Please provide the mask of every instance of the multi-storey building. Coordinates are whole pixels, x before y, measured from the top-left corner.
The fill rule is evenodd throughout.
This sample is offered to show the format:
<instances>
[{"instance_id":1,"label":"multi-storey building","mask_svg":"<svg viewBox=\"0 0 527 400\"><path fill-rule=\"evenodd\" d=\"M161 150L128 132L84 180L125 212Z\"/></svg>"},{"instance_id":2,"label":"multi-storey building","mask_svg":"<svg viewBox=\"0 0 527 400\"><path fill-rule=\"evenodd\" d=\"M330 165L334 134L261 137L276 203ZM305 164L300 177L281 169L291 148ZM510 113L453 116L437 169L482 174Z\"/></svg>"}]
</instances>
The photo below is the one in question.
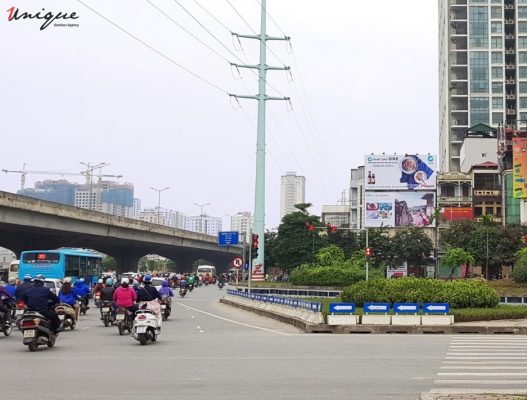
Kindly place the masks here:
<instances>
[{"instance_id":1,"label":"multi-storey building","mask_svg":"<svg viewBox=\"0 0 527 400\"><path fill-rule=\"evenodd\" d=\"M365 182L364 166L359 166L360 167L351 170L350 193L349 197L350 201L350 229L364 229L364 216Z\"/></svg>"},{"instance_id":2,"label":"multi-storey building","mask_svg":"<svg viewBox=\"0 0 527 400\"><path fill-rule=\"evenodd\" d=\"M440 102L440 171L459 171L461 146L466 132L468 128L481 123L495 127L502 121L521 119L527 120L527 0L439 0L439 80Z\"/></svg>"},{"instance_id":3,"label":"multi-storey building","mask_svg":"<svg viewBox=\"0 0 527 400\"><path fill-rule=\"evenodd\" d=\"M137 217L139 220L152 223L171 227L179 229L186 229L186 220L187 218L185 214L178 211L160 208L154 207L156 208L146 208L139 213Z\"/></svg>"},{"instance_id":4,"label":"multi-storey building","mask_svg":"<svg viewBox=\"0 0 527 400\"><path fill-rule=\"evenodd\" d=\"M17 194L43 200L67 205L74 206L75 202L75 192L79 184L70 182L66 180L45 180L36 182L34 188L27 188L19 190Z\"/></svg>"},{"instance_id":5,"label":"multi-storey building","mask_svg":"<svg viewBox=\"0 0 527 400\"><path fill-rule=\"evenodd\" d=\"M250 212L239 212L231 217L231 231L237 231L241 234L240 241L244 240L248 241L249 233L253 225L254 220Z\"/></svg>"},{"instance_id":6,"label":"multi-storey building","mask_svg":"<svg viewBox=\"0 0 527 400\"><path fill-rule=\"evenodd\" d=\"M286 215L296 211L294 205L306 202L305 201L305 186L306 180L304 176L297 176L295 172L285 172L287 174L281 177L281 187L280 210L280 217L281 219Z\"/></svg>"},{"instance_id":7,"label":"multi-storey building","mask_svg":"<svg viewBox=\"0 0 527 400\"><path fill-rule=\"evenodd\" d=\"M213 236L217 236L218 232L222 230L222 219L218 217L215 217L207 215L202 215L200 216L193 216L187 217L186 222L186 230L203 233L209 235Z\"/></svg>"},{"instance_id":8,"label":"multi-storey building","mask_svg":"<svg viewBox=\"0 0 527 400\"><path fill-rule=\"evenodd\" d=\"M110 181L100 181L94 184L79 185L75 192L75 206L96 211L108 213L113 215L129 217L132 215L134 188L133 184L129 183L122 184Z\"/></svg>"}]
</instances>

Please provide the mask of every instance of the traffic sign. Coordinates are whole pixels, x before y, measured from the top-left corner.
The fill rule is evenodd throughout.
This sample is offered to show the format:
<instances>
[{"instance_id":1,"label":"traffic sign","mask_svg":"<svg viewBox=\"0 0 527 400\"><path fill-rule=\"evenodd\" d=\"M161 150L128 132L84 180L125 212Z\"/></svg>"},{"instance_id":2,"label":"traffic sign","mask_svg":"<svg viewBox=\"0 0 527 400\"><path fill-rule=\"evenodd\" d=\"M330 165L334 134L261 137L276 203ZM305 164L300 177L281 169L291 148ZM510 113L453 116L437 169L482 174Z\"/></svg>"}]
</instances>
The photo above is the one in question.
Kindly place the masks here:
<instances>
[{"instance_id":1,"label":"traffic sign","mask_svg":"<svg viewBox=\"0 0 527 400\"><path fill-rule=\"evenodd\" d=\"M423 309L425 313L434 313L447 314L450 310L450 305L447 303L424 303L423 305Z\"/></svg>"},{"instance_id":2,"label":"traffic sign","mask_svg":"<svg viewBox=\"0 0 527 400\"><path fill-rule=\"evenodd\" d=\"M395 313L418 313L419 311L419 304L415 303L395 303L393 307Z\"/></svg>"},{"instance_id":3,"label":"traffic sign","mask_svg":"<svg viewBox=\"0 0 527 400\"><path fill-rule=\"evenodd\" d=\"M237 256L232 259L232 264L233 268L238 269L240 269L242 267L243 263L243 259L241 257Z\"/></svg>"},{"instance_id":4,"label":"traffic sign","mask_svg":"<svg viewBox=\"0 0 527 400\"><path fill-rule=\"evenodd\" d=\"M221 246L225 246L238 245L239 243L239 232L237 231L225 231L223 232L218 232L218 245Z\"/></svg>"},{"instance_id":5,"label":"traffic sign","mask_svg":"<svg viewBox=\"0 0 527 400\"><path fill-rule=\"evenodd\" d=\"M390 311L390 303L366 303L365 301L363 309L365 313L386 313Z\"/></svg>"},{"instance_id":6,"label":"traffic sign","mask_svg":"<svg viewBox=\"0 0 527 400\"><path fill-rule=\"evenodd\" d=\"M329 306L329 313L354 313L355 309L355 304L353 303L330 303Z\"/></svg>"},{"instance_id":7,"label":"traffic sign","mask_svg":"<svg viewBox=\"0 0 527 400\"><path fill-rule=\"evenodd\" d=\"M248 271L249 267L249 265L250 264L247 263L243 264L243 267L244 271Z\"/></svg>"}]
</instances>

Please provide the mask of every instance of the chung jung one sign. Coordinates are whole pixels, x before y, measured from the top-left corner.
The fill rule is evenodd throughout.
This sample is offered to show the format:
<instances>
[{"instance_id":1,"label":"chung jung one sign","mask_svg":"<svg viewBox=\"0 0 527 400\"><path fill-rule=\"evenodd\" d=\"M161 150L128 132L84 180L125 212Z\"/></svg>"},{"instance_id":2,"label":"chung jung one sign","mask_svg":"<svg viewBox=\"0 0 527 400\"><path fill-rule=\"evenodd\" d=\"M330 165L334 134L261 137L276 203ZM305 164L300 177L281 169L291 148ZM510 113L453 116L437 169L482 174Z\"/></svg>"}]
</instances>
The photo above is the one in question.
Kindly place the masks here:
<instances>
[{"instance_id":1,"label":"chung jung one sign","mask_svg":"<svg viewBox=\"0 0 527 400\"><path fill-rule=\"evenodd\" d=\"M416 155L369 155L365 156L365 190L436 190L436 182L437 156L428 154L427 155L418 154Z\"/></svg>"}]
</instances>

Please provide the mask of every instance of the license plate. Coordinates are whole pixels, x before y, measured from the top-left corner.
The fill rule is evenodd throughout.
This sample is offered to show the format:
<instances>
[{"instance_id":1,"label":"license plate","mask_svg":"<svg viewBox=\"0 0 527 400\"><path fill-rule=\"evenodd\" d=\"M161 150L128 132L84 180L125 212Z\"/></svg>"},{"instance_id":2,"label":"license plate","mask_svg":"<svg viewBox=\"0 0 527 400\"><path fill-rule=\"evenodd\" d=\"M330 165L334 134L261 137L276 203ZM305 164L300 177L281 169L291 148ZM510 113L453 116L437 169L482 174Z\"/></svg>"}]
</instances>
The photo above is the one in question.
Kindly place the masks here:
<instances>
[{"instance_id":1,"label":"license plate","mask_svg":"<svg viewBox=\"0 0 527 400\"><path fill-rule=\"evenodd\" d=\"M136 333L141 334L141 333L145 333L147 328L142 326L138 327L136 327Z\"/></svg>"},{"instance_id":2,"label":"license plate","mask_svg":"<svg viewBox=\"0 0 527 400\"><path fill-rule=\"evenodd\" d=\"M19 316L17 315L22 315L24 314L24 310L16 310L16 315Z\"/></svg>"},{"instance_id":3,"label":"license plate","mask_svg":"<svg viewBox=\"0 0 527 400\"><path fill-rule=\"evenodd\" d=\"M116 316L116 320L123 320L125 319L125 315L121 314L117 314Z\"/></svg>"},{"instance_id":4,"label":"license plate","mask_svg":"<svg viewBox=\"0 0 527 400\"><path fill-rule=\"evenodd\" d=\"M100 298L100 296L95 296L95 300L99 300Z\"/></svg>"},{"instance_id":5,"label":"license plate","mask_svg":"<svg viewBox=\"0 0 527 400\"><path fill-rule=\"evenodd\" d=\"M102 310L102 312L110 312L110 308L108 307L103 307Z\"/></svg>"},{"instance_id":6,"label":"license plate","mask_svg":"<svg viewBox=\"0 0 527 400\"><path fill-rule=\"evenodd\" d=\"M36 331L34 330L25 330L24 333L24 338L31 338L35 337L35 335Z\"/></svg>"},{"instance_id":7,"label":"license plate","mask_svg":"<svg viewBox=\"0 0 527 400\"><path fill-rule=\"evenodd\" d=\"M161 305L161 309L166 309L166 305Z\"/></svg>"},{"instance_id":8,"label":"license plate","mask_svg":"<svg viewBox=\"0 0 527 400\"><path fill-rule=\"evenodd\" d=\"M59 319L62 320L66 319L65 318L65 315L59 315Z\"/></svg>"}]
</instances>

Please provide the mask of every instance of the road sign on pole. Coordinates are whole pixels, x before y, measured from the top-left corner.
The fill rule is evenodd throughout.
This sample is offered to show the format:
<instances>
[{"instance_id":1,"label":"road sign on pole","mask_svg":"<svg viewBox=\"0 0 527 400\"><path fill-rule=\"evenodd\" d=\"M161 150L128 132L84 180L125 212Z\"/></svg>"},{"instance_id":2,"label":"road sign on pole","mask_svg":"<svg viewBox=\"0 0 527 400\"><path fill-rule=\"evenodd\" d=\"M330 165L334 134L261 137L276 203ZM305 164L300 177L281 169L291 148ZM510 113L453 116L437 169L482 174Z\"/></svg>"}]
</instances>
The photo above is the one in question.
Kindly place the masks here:
<instances>
[{"instance_id":1,"label":"road sign on pole","mask_svg":"<svg viewBox=\"0 0 527 400\"><path fill-rule=\"evenodd\" d=\"M243 264L243 260L242 257L237 256L232 259L232 264L233 268L238 269L240 269L241 268Z\"/></svg>"},{"instance_id":2,"label":"road sign on pole","mask_svg":"<svg viewBox=\"0 0 527 400\"><path fill-rule=\"evenodd\" d=\"M218 232L218 245L221 246L225 246L238 245L239 243L239 232L237 231L225 231L223 232Z\"/></svg>"}]
</instances>

